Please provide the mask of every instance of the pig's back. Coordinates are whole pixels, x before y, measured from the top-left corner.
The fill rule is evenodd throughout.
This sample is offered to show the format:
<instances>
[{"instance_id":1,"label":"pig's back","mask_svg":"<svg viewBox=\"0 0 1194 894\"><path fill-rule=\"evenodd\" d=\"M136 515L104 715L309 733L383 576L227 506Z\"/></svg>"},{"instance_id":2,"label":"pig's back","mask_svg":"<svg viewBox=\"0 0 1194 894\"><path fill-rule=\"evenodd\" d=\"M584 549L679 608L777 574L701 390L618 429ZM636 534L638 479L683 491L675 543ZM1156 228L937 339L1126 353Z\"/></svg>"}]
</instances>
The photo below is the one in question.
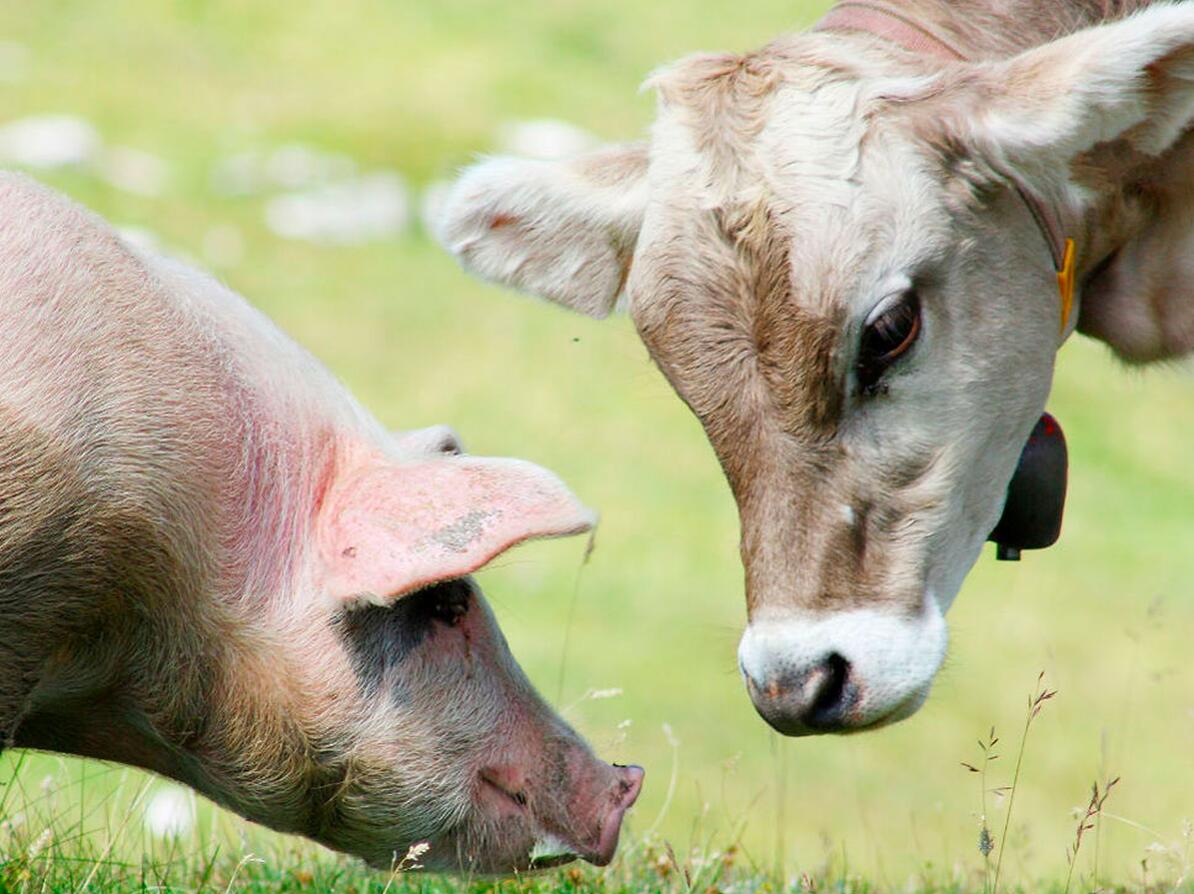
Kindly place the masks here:
<instances>
[{"instance_id":1,"label":"pig's back","mask_svg":"<svg viewBox=\"0 0 1194 894\"><path fill-rule=\"evenodd\" d=\"M225 331L231 309L211 306L174 266L141 260L100 218L23 177L0 173L0 413L22 437L6 446L10 453L30 454L34 442L43 444L37 469L16 463L0 466L0 496L26 488L37 494L47 475L72 483L68 500L88 508L78 530L94 537L138 528L146 549L161 554L162 572L199 590L230 589L253 578L260 589L291 571L285 543L297 541L320 452L308 439L310 419L286 421L257 372L241 362L253 337L254 313L228 292L218 299L237 307L245 319ZM287 380L286 357L276 354L287 341L275 333L259 343L255 362L262 370L278 359L277 379ZM135 593L137 599L179 600L178 586ZM27 520L0 513L0 535L28 527ZM25 510L41 516L62 514L48 503Z\"/></svg>"},{"instance_id":2,"label":"pig's back","mask_svg":"<svg viewBox=\"0 0 1194 894\"><path fill-rule=\"evenodd\" d=\"M134 386L150 365L157 349L131 321L140 314L155 314L137 287L137 265L105 228L74 206L23 178L0 174L0 680L0 722L12 724L36 687L45 686L48 666L71 668L82 637L99 644L129 617L135 601L181 595L188 576L179 571L197 551L182 527L167 522L174 493L154 482L148 457L155 452L172 473L178 464L148 433L170 415L150 388ZM95 645L95 662L105 664L107 650ZM92 667L92 679L107 677L102 668Z\"/></svg>"},{"instance_id":3,"label":"pig's back","mask_svg":"<svg viewBox=\"0 0 1194 894\"><path fill-rule=\"evenodd\" d=\"M177 413L160 398L185 383L193 394L214 387L210 376L202 374L212 363L204 355L206 336L174 310L147 269L105 223L62 197L20 176L0 173L0 343L0 401L51 431L81 433L99 420L111 421L107 432L88 432L98 440L132 441L136 432Z\"/></svg>"}]
</instances>

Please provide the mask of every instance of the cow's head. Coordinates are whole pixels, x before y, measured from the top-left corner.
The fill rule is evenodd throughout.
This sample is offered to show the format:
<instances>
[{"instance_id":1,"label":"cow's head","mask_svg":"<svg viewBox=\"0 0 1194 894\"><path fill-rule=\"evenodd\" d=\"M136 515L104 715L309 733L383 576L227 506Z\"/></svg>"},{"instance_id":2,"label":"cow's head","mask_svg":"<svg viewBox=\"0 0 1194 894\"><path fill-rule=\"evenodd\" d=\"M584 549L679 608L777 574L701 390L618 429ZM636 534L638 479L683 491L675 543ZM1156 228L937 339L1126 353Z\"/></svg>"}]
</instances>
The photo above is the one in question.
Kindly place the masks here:
<instances>
[{"instance_id":1,"label":"cow's head","mask_svg":"<svg viewBox=\"0 0 1194 894\"><path fill-rule=\"evenodd\" d=\"M652 78L661 109L650 140L559 163L491 159L464 174L444 215L441 238L472 271L597 317L611 313L622 295L654 360L702 422L722 464L740 509L749 623L739 649L740 666L755 706L774 727L787 734L864 729L907 717L923 702L947 648L944 614L996 522L1020 451L1049 394L1056 350L1075 322L1062 319L1052 256L1041 230L1013 187L1024 186L1057 211L1081 252L1080 272L1097 272L1107 252L1089 222L1108 195L1090 158L1102 146L1118 159L1158 155L1176 139L1190 118L1194 8L1182 4L1077 34L1003 62L955 65L930 75L894 70L892 61L868 62L857 44L824 34L794 36L748 56L701 56L682 61Z\"/></svg>"}]
</instances>

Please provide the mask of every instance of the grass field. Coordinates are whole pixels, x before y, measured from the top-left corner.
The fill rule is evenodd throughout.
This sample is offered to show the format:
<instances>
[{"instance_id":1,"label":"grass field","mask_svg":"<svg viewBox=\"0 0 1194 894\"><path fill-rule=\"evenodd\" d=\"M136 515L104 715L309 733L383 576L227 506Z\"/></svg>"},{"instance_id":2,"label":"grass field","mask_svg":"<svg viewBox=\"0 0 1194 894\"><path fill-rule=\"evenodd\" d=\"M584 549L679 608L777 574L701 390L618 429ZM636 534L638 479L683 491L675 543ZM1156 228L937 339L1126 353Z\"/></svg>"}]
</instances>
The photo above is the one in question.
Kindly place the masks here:
<instances>
[{"instance_id":1,"label":"grass field","mask_svg":"<svg viewBox=\"0 0 1194 894\"><path fill-rule=\"evenodd\" d=\"M655 65L693 49L747 48L814 19L821 6L788 0L654 1L343 0L331 2L156 0L2 2L0 17L0 121L55 112L87 118L106 142L164 158L169 172L144 195L111 186L88 169L64 168L39 175L122 225L138 226L216 271L334 369L384 422L399 429L450 421L475 453L522 455L554 468L603 516L595 553L583 564L581 542L544 543L518 551L481 576L513 648L532 678L608 759L641 762L649 773L618 862L603 874L585 869L502 884L507 890L702 891L983 891L985 862L978 849L983 785L961 762L980 763L977 741L994 727L1002 739L986 787L1010 784L1026 703L1041 670L1057 693L1031 727L1006 842L1007 798L988 793L985 811L1003 861L1001 887L1062 891L1068 870L1066 852L1093 781L1121 776L1076 862L1071 889L1192 890L1194 795L1194 465L1188 437L1194 422L1194 377L1183 367L1123 370L1099 346L1077 339L1063 350L1051 409L1065 424L1072 449L1071 498L1062 544L1013 566L981 561L951 612L952 651L928 706L908 723L852 739L781 740L756 717L735 670L734 651L744 614L734 506L701 430L651 366L628 321L591 322L469 280L418 230L358 245L324 246L278 238L264 225L264 204L278 188L232 196L212 187L212 172L231 156L295 143L350 156L361 170L396 169L417 192L490 148L505 121L562 117L607 139L635 138L649 123L653 102L637 85ZM131 770L12 752L0 759L0 891L309 891L454 890L459 883L379 874L295 840L277 837L198 803L194 826L177 836L154 836L142 817L165 784Z\"/></svg>"}]
</instances>

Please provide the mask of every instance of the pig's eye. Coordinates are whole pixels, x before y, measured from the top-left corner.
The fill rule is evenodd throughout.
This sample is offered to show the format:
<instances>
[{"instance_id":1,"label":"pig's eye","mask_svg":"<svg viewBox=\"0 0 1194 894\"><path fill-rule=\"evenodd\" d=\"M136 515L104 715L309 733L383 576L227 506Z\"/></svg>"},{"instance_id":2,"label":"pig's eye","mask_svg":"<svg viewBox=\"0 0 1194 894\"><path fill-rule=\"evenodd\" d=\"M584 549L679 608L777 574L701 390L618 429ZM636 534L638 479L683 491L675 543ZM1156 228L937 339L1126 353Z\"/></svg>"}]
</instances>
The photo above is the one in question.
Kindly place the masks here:
<instances>
[{"instance_id":1,"label":"pig's eye","mask_svg":"<svg viewBox=\"0 0 1194 894\"><path fill-rule=\"evenodd\" d=\"M427 611L431 618L454 627L468 613L470 598L468 587L463 585L438 586L433 593L433 600L428 607Z\"/></svg>"},{"instance_id":2,"label":"pig's eye","mask_svg":"<svg viewBox=\"0 0 1194 894\"><path fill-rule=\"evenodd\" d=\"M878 393L881 389L880 380L888 368L909 351L916 341L921 329L921 312L919 295L911 290L902 295L894 302L881 309L866 325L862 337L856 369L859 388L862 393L868 395Z\"/></svg>"}]
</instances>

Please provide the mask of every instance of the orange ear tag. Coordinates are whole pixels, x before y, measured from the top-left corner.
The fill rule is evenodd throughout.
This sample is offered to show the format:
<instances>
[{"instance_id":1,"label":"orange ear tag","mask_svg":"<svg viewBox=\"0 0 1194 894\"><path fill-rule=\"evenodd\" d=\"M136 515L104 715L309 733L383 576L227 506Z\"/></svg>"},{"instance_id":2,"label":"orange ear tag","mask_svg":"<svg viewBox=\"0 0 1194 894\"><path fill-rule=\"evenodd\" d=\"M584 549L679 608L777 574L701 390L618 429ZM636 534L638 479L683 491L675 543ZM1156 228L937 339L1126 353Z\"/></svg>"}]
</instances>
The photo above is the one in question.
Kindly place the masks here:
<instances>
[{"instance_id":1,"label":"orange ear tag","mask_svg":"<svg viewBox=\"0 0 1194 894\"><path fill-rule=\"evenodd\" d=\"M1061 315L1060 334L1064 336L1072 312L1075 284L1075 273L1076 251L1073 239L1066 238L1062 268L1056 273L1061 305Z\"/></svg>"}]
</instances>

